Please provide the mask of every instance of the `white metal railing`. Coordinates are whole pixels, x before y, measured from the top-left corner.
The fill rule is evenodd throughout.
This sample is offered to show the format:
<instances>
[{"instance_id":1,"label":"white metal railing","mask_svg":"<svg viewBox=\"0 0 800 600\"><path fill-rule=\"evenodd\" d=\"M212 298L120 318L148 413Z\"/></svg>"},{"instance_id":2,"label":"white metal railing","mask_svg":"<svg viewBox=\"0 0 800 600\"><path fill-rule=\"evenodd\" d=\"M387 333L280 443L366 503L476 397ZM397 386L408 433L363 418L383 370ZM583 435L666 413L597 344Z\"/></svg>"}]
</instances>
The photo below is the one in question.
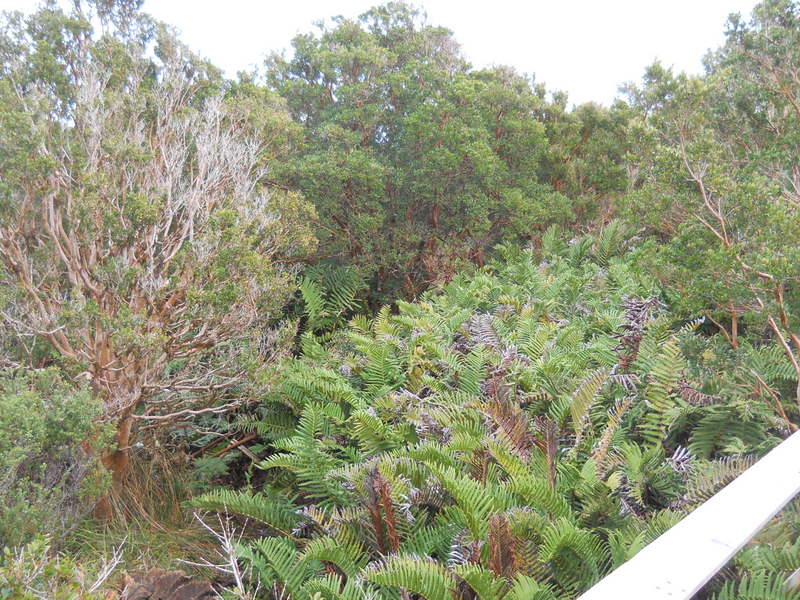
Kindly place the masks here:
<instances>
[{"instance_id":1,"label":"white metal railing","mask_svg":"<svg viewBox=\"0 0 800 600\"><path fill-rule=\"evenodd\" d=\"M711 498L580 597L581 600L688 600L730 560L732 556L775 516L786 504L800 492L800 432L796 432Z\"/></svg>"}]
</instances>

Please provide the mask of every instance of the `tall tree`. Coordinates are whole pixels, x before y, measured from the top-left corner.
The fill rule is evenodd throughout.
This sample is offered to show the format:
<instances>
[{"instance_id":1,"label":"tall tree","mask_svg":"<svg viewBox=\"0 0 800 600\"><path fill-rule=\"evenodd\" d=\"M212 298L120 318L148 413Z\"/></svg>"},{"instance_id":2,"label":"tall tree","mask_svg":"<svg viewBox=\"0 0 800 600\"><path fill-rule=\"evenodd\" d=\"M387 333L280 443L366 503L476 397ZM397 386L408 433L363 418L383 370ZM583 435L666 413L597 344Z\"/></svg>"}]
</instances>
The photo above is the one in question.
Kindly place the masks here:
<instances>
[{"instance_id":1,"label":"tall tree","mask_svg":"<svg viewBox=\"0 0 800 600\"><path fill-rule=\"evenodd\" d=\"M567 220L571 213L570 201L540 181L539 163L547 144L544 127L535 116L545 103L544 91L507 68L473 71L463 58L449 30L427 25L420 14L403 3L388 3L353 20L335 19L333 27L294 38L293 57L272 56L267 65L268 84L285 98L293 115L304 127L307 138L297 160L285 164L278 177L314 202L319 214L318 228L322 258L356 264L373 280L375 292L382 297L399 288L407 295L415 295L432 283L448 279L458 267L470 262L481 264L485 252L502 239L524 239L548 223Z\"/></svg>"},{"instance_id":2,"label":"tall tree","mask_svg":"<svg viewBox=\"0 0 800 600\"><path fill-rule=\"evenodd\" d=\"M615 211L615 199L627 190L629 166L626 159L635 146L629 124L634 112L621 101L609 108L593 103L586 103L571 110L567 108L568 100L566 94L556 92L537 118L546 126L548 145L540 166L541 178L551 184L554 190L568 197L572 200L578 222L588 223L594 217L607 218Z\"/></svg>"},{"instance_id":3,"label":"tall tree","mask_svg":"<svg viewBox=\"0 0 800 600\"><path fill-rule=\"evenodd\" d=\"M19 340L16 359L30 362L43 355L24 351L24 340L38 340L52 360L89 384L104 399L104 419L117 425L117 437L104 462L119 483L127 462L135 420L168 421L167 415L222 409L215 396L240 380L244 371L238 361L289 292L294 260L310 247L313 239L304 224L314 214L296 194L266 189L267 157L276 155L258 139L266 123L282 121L267 114L249 112L247 98L237 93L226 99L219 71L190 54L165 27L139 12L139 1L85 1L68 14L51 4L28 18L7 14L0 42L0 305L4 335Z\"/></svg>"},{"instance_id":4,"label":"tall tree","mask_svg":"<svg viewBox=\"0 0 800 600\"><path fill-rule=\"evenodd\" d=\"M650 214L649 221L661 234L673 240L663 253L663 274L674 289L675 302L693 311L704 310L736 348L742 325L762 328L780 343L798 375L800 371L800 296L797 292L800 258L797 242L800 237L800 168L797 163L800 115L800 5L786 0L767 0L755 8L750 23L734 15L729 22L726 44L707 58L707 74L702 77L676 76L657 64L649 69L642 89L632 90L633 104L639 108L648 143L641 145L639 188L628 198L635 215Z\"/></svg>"}]
</instances>

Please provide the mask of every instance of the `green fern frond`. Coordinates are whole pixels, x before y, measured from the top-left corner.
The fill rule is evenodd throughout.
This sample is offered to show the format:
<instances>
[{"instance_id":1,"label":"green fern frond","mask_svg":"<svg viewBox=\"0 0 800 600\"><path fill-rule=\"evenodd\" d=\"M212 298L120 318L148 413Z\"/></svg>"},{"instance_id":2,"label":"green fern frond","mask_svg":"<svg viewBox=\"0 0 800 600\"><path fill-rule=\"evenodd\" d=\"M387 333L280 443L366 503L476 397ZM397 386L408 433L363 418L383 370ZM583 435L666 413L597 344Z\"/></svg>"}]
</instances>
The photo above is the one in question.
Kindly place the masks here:
<instances>
[{"instance_id":1,"label":"green fern frond","mask_svg":"<svg viewBox=\"0 0 800 600\"><path fill-rule=\"evenodd\" d=\"M467 563L454 566L453 569L462 588L466 585L468 588L467 592L475 593L480 600L499 600L504 597L507 589L507 582L500 578L496 577L493 572L476 564Z\"/></svg>"},{"instance_id":2,"label":"green fern frond","mask_svg":"<svg viewBox=\"0 0 800 600\"><path fill-rule=\"evenodd\" d=\"M304 594L303 585L313 574L317 568L312 563L303 561L293 542L287 538L263 538L253 541L249 546L239 548L239 556L252 564L260 581L267 586L280 585L293 597L303 600L307 598Z\"/></svg>"},{"instance_id":3,"label":"green fern frond","mask_svg":"<svg viewBox=\"0 0 800 600\"><path fill-rule=\"evenodd\" d=\"M589 531L581 529L566 519L558 519L543 531L539 555L540 562L547 566L553 581L561 588L572 593L586 590L597 581L605 571L609 558L607 552L598 536Z\"/></svg>"},{"instance_id":4,"label":"green fern frond","mask_svg":"<svg viewBox=\"0 0 800 600\"><path fill-rule=\"evenodd\" d=\"M361 410L353 413L350 417L348 423L351 427L352 434L365 456L371 456L392 450L401 446L408 438L404 426L391 426L385 423L371 410Z\"/></svg>"},{"instance_id":5,"label":"green fern frond","mask_svg":"<svg viewBox=\"0 0 800 600\"><path fill-rule=\"evenodd\" d=\"M298 508L289 499L282 497L269 497L262 493L255 493L243 491L234 491L220 488L215 489L193 498L187 503L189 507L202 510L235 513L256 521L283 535L291 537L293 528L299 523L301 519L297 512Z\"/></svg>"},{"instance_id":6,"label":"green fern frond","mask_svg":"<svg viewBox=\"0 0 800 600\"><path fill-rule=\"evenodd\" d=\"M445 490L453 497L465 524L475 539L480 539L485 535L488 516L506 507L498 505L497 499L482 485L462 472L458 472L451 467L428 466L431 471Z\"/></svg>"},{"instance_id":7,"label":"green fern frond","mask_svg":"<svg viewBox=\"0 0 800 600\"><path fill-rule=\"evenodd\" d=\"M504 598L507 600L558 600L556 593L551 586L540 583L533 578L523 574L518 574L515 578L511 587Z\"/></svg>"},{"instance_id":8,"label":"green fern frond","mask_svg":"<svg viewBox=\"0 0 800 600\"><path fill-rule=\"evenodd\" d=\"M587 418L589 410L597 398L608 379L608 369L601 368L588 375L578 386L571 396L570 405L570 412L572 417L574 430L579 434L585 426L585 419Z\"/></svg>"},{"instance_id":9,"label":"green fern frond","mask_svg":"<svg viewBox=\"0 0 800 600\"><path fill-rule=\"evenodd\" d=\"M624 252L627 240L631 237L627 226L622 220L615 219L606 224L600 232L594 244L593 258L600 266L607 266L611 258Z\"/></svg>"},{"instance_id":10,"label":"green fern frond","mask_svg":"<svg viewBox=\"0 0 800 600\"><path fill-rule=\"evenodd\" d=\"M372 600L374 597L374 591L368 588L363 581L353 578L347 578L346 580L339 575L334 573L329 573L323 576L310 579L303 586L302 595L313 600Z\"/></svg>"},{"instance_id":11,"label":"green fern frond","mask_svg":"<svg viewBox=\"0 0 800 600\"><path fill-rule=\"evenodd\" d=\"M749 572L759 571L780 572L786 574L793 573L800 568L800 538L796 538L792 543L778 544L768 539L768 543L750 545L741 550L736 557L735 561L738 567ZM788 535L797 535L785 523L781 523L779 517L777 526L788 530ZM763 533L758 537L763 537Z\"/></svg>"},{"instance_id":12,"label":"green fern frond","mask_svg":"<svg viewBox=\"0 0 800 600\"><path fill-rule=\"evenodd\" d=\"M423 521L419 520L403 540L400 547L400 552L407 555L424 556L445 555L451 546L453 539L457 532L457 527L449 523L438 523L431 525L425 525Z\"/></svg>"},{"instance_id":13,"label":"green fern frond","mask_svg":"<svg viewBox=\"0 0 800 600\"><path fill-rule=\"evenodd\" d=\"M642 434L649 445L659 445L664 437L670 418L669 411L674 405L673 391L680 378L683 365L683 358L675 338L673 337L666 342L653 360L650 369L645 397L649 410L641 427Z\"/></svg>"},{"instance_id":14,"label":"green fern frond","mask_svg":"<svg viewBox=\"0 0 800 600\"><path fill-rule=\"evenodd\" d=\"M442 565L432 560L413 556L399 555L389 557L383 561L369 565L363 572L363 578L377 585L401 588L418 595L427 600L452 600L456 582L453 574Z\"/></svg>"},{"instance_id":15,"label":"green fern frond","mask_svg":"<svg viewBox=\"0 0 800 600\"><path fill-rule=\"evenodd\" d=\"M720 590L713 596L711 600L800 600L800 589L788 590L784 584L785 576L780 573L773 573L762 571L746 575L737 581L726 582Z\"/></svg>"},{"instance_id":16,"label":"green fern frond","mask_svg":"<svg viewBox=\"0 0 800 600\"><path fill-rule=\"evenodd\" d=\"M304 304L308 330L324 333L344 324L346 316L357 310L360 306L357 296L364 287L364 282L354 269L349 267L333 267L326 265L320 265L307 269L305 275L300 281L298 285Z\"/></svg>"},{"instance_id":17,"label":"green fern frond","mask_svg":"<svg viewBox=\"0 0 800 600\"><path fill-rule=\"evenodd\" d=\"M743 448L754 448L767 438L764 424L757 421L743 419L737 412L724 407L709 407L708 412L696 424L691 433L688 448L696 457L708 458L718 452L725 454L739 454Z\"/></svg>"},{"instance_id":18,"label":"green fern frond","mask_svg":"<svg viewBox=\"0 0 800 600\"><path fill-rule=\"evenodd\" d=\"M685 501L689 506L698 505L704 502L750 467L756 462L758 457L751 455L733 456L720 458L712 461L703 461L696 464L689 474L689 478L687 483Z\"/></svg>"},{"instance_id":19,"label":"green fern frond","mask_svg":"<svg viewBox=\"0 0 800 600\"><path fill-rule=\"evenodd\" d=\"M356 577L367 564L369 555L364 550L358 541L350 539L344 539L340 536L336 538L326 537L314 539L307 543L302 554L302 561L317 561L321 563L329 563L334 565L349 578Z\"/></svg>"}]
</instances>

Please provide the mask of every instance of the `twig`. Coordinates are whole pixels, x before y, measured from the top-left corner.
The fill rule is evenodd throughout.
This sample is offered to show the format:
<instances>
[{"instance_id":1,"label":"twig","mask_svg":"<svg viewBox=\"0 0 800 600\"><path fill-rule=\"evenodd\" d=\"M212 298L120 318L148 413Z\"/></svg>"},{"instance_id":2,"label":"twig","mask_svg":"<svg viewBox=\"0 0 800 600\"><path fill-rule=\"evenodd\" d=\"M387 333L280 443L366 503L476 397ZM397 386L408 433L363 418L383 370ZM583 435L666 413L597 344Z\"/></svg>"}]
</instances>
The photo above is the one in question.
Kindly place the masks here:
<instances>
[{"instance_id":1,"label":"twig","mask_svg":"<svg viewBox=\"0 0 800 600\"><path fill-rule=\"evenodd\" d=\"M221 549L216 552L223 559L222 563L216 564L204 559L199 563L179 559L179 562L193 566L212 569L224 573L233 577L236 588L241 598L257 597L259 586L256 587L252 596L248 594L244 581L247 574L246 570L242 571L239 565L236 549L242 538L241 531L237 537L235 528L231 524L230 518L226 511L224 521L218 513L219 531L211 527L197 512L193 513L194 518L217 540Z\"/></svg>"},{"instance_id":2,"label":"twig","mask_svg":"<svg viewBox=\"0 0 800 600\"><path fill-rule=\"evenodd\" d=\"M232 432L225 434L217 434L218 438L211 441L202 447L194 451L190 455L193 459L202 454L210 448L217 444L221 441L230 437L235 434ZM217 433L215 432L207 432L210 433Z\"/></svg>"},{"instance_id":3,"label":"twig","mask_svg":"<svg viewBox=\"0 0 800 600\"><path fill-rule=\"evenodd\" d=\"M111 574L123 560L122 555L122 551L128 536L126 535L114 551L111 558L108 562L104 562L103 566L97 578L88 591L91 594L98 590L105 582Z\"/></svg>"},{"instance_id":4,"label":"twig","mask_svg":"<svg viewBox=\"0 0 800 600\"><path fill-rule=\"evenodd\" d=\"M177 412L164 415L133 415L134 419L157 421L175 419L185 416L195 416L200 414L213 413L222 413L242 405L242 400L237 400L223 405L201 409L186 409Z\"/></svg>"},{"instance_id":5,"label":"twig","mask_svg":"<svg viewBox=\"0 0 800 600\"><path fill-rule=\"evenodd\" d=\"M779 397L759 375L755 370L750 369L751 373L755 376L759 384L769 395L775 403L775 409L786 424L790 431L794 432L798 430L798 427L790 421L784 410Z\"/></svg>"},{"instance_id":6,"label":"twig","mask_svg":"<svg viewBox=\"0 0 800 600\"><path fill-rule=\"evenodd\" d=\"M230 444L224 449L219 451L212 456L214 457L218 457L226 453L231 450L236 448L245 443L257 437L257 433L251 433L243 438Z\"/></svg>"}]
</instances>

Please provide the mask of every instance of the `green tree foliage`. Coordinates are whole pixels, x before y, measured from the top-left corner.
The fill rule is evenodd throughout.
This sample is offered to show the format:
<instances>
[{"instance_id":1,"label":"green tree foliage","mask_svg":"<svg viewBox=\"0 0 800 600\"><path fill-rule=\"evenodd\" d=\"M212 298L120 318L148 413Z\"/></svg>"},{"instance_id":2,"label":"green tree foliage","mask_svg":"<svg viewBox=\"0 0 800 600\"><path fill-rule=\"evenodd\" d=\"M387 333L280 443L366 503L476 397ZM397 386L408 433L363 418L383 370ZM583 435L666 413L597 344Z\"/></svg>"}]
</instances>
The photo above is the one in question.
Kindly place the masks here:
<instances>
[{"instance_id":1,"label":"green tree foliage","mask_svg":"<svg viewBox=\"0 0 800 600\"><path fill-rule=\"evenodd\" d=\"M759 366L735 382L715 354L729 349L725 342L697 334L698 322L681 323L658 301L658 283L637 268L638 254L612 248L604 236L581 238L564 245L552 229L543 236L544 254L503 247L504 258L471 276L459 275L441 291L427 294L417 303L399 303L397 315L384 309L373 319L358 316L326 341L307 341L304 355L286 363L279 387L262 405L263 420L243 424L264 437L267 457L258 465L268 476L262 489L234 492L215 490L193 500L193 506L238 512L261 523L267 535L242 547L241 558L264 589L293 598L394 598L401 590L428 598L573 598L634 554L751 463L741 456L758 456L776 444L799 419L792 403L752 394L755 377L770 382L795 376L777 345L740 351L738 359L756 364L764 351L785 368L778 373ZM276 428L276 415L296 425Z\"/></svg>"},{"instance_id":2,"label":"green tree foliage","mask_svg":"<svg viewBox=\"0 0 800 600\"><path fill-rule=\"evenodd\" d=\"M637 140L630 130L630 122L635 114L628 105L619 102L608 108L593 103L589 103L567 110L568 97L562 93L554 93L553 98L536 116L546 127L548 143L539 168L542 180L548 182L555 191L569 198L573 206L577 222L584 223L597 217L605 219L614 213L616 199L628 189L630 166L628 162L630 155L637 147Z\"/></svg>"},{"instance_id":3,"label":"green tree foliage","mask_svg":"<svg viewBox=\"0 0 800 600\"><path fill-rule=\"evenodd\" d=\"M267 189L268 164L285 132L278 132L270 144L260 140L265 133L287 121L288 115L263 106L256 111L244 85L225 96L225 84L216 68L192 55L165 26L138 12L139 1L97 2L77 2L69 14L50 4L28 17L6 15L0 38L0 312L12 356L6 360L23 364L56 363L83 380L104 400L103 420L118 424L117 449L105 462L117 475L125 466L133 419L156 419L188 409L208 392L219 393L240 380L246 371L241 361L259 338L259 326L283 305L291 288L294 264L313 243L306 223L313 212L296 193Z\"/></svg>"},{"instance_id":4,"label":"green tree foliage","mask_svg":"<svg viewBox=\"0 0 800 600\"><path fill-rule=\"evenodd\" d=\"M568 221L572 213L571 200L547 187L538 171L547 149L546 127L534 117L546 107L543 87L533 88L527 80L505 67L479 71L469 68L449 30L427 25L418 12L403 3L388 3L353 20L335 19L333 27L294 38L292 57L272 56L265 72L270 86L286 99L291 113L307 132L296 160L285 163L275 177L300 190L316 205L322 257L358 267L372 281L378 297L416 294L431 284L449 279L455 270L471 262L482 264L486 252L501 239L526 238L547 223Z\"/></svg>"},{"instance_id":5,"label":"green tree foliage","mask_svg":"<svg viewBox=\"0 0 800 600\"><path fill-rule=\"evenodd\" d=\"M638 189L626 198L632 220L646 219L652 231L670 242L654 249L661 278L668 284L671 300L690 314L706 313L736 348L742 327L762 328L779 341L800 375L798 344L800 297L796 292L800 261L796 240L800 239L800 214L798 210L800 175L796 162L800 89L797 83L800 72L800 9L796 3L782 0L768 0L755 7L750 23L737 16L729 21L725 46L708 56L706 76L675 75L657 64L648 69L642 89L631 89L632 104L639 111L643 142L639 149Z\"/></svg>"}]
</instances>

